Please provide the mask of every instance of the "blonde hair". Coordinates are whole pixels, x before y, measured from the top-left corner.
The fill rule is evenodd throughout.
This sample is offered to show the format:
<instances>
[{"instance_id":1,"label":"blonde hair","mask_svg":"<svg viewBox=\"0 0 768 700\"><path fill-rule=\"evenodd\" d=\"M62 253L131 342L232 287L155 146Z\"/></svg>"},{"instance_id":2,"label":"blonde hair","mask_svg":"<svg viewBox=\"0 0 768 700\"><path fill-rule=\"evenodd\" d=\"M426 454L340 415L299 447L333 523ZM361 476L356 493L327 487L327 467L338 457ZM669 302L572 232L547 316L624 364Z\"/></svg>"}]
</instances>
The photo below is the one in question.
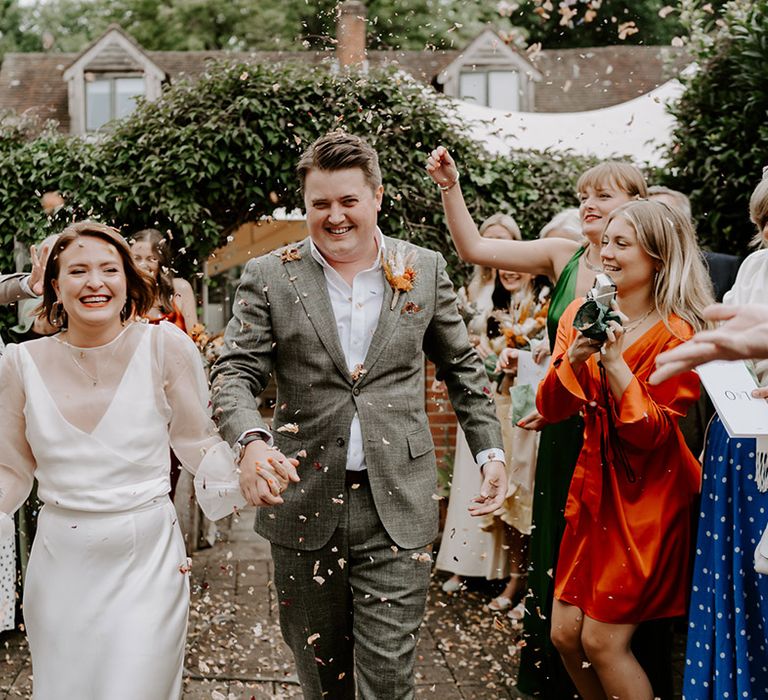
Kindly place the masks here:
<instances>
[{"instance_id":1,"label":"blonde hair","mask_svg":"<svg viewBox=\"0 0 768 700\"><path fill-rule=\"evenodd\" d=\"M677 209L655 201L642 200L627 203L614 210L608 217L606 229L615 218L621 217L634 228L640 246L657 264L657 272L654 282L654 297L656 309L669 330L676 333L669 325L669 317L673 314L686 321L698 332L706 326L702 310L714 301L712 285L703 260L690 219Z\"/></svg>"},{"instance_id":2,"label":"blonde hair","mask_svg":"<svg viewBox=\"0 0 768 700\"><path fill-rule=\"evenodd\" d=\"M539 234L539 239L545 239L552 233L556 231L565 232L573 235L573 240L583 240L582 227L579 213L579 209L574 207L566 209L554 215L550 221L542 228Z\"/></svg>"},{"instance_id":3,"label":"blonde hair","mask_svg":"<svg viewBox=\"0 0 768 700\"><path fill-rule=\"evenodd\" d=\"M589 187L596 189L604 186L608 183L613 184L629 196L644 199L649 195L646 182L642 172L636 167L628 163L617 161L606 161L591 168L582 174L577 182L577 192L582 192Z\"/></svg>"},{"instance_id":4,"label":"blonde hair","mask_svg":"<svg viewBox=\"0 0 768 700\"><path fill-rule=\"evenodd\" d=\"M522 241L522 235L519 227L514 219L511 215L498 212L485 219L480 225L478 230L481 236L492 226L497 225L505 229L509 234L511 240ZM479 265L475 265L473 271L470 282L467 284L473 286L493 280L495 276L496 269L491 267Z\"/></svg>"},{"instance_id":5,"label":"blonde hair","mask_svg":"<svg viewBox=\"0 0 768 700\"><path fill-rule=\"evenodd\" d=\"M677 207L689 218L692 220L692 209L690 200L688 196L682 192L663 186L656 185L648 187L648 198L652 200L658 196L667 196L675 202Z\"/></svg>"},{"instance_id":6,"label":"blonde hair","mask_svg":"<svg viewBox=\"0 0 768 700\"><path fill-rule=\"evenodd\" d=\"M751 246L758 248L762 248L766 247L766 242L762 232L768 220L768 178L764 178L757 186L750 197L749 209L750 219L757 227L757 232L750 242Z\"/></svg>"}]
</instances>

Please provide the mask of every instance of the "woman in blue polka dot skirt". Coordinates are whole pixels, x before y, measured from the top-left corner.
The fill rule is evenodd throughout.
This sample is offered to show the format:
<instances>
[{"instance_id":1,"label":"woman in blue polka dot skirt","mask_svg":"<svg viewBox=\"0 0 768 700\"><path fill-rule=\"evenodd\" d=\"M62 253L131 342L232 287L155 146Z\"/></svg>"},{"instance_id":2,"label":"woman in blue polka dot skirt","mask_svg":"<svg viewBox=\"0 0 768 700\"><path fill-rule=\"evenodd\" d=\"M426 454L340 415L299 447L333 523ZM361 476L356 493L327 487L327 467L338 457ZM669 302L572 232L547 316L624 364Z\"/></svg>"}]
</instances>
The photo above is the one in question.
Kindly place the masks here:
<instances>
[{"instance_id":1,"label":"woman in blue polka dot skirt","mask_svg":"<svg viewBox=\"0 0 768 700\"><path fill-rule=\"evenodd\" d=\"M765 465L768 457L768 440L729 438L721 422L716 417L709 429L704 458L702 495L690 611L683 696L685 700L735 700L768 698L768 576L759 574L754 570L754 551L768 522L768 474L765 467L756 470L756 464ZM764 248L768 234L768 180L763 180L753 193L750 203L750 216L758 228L757 241L763 248L748 257L740 268L734 288L726 294L724 302L729 304L754 303L768 304L768 251ZM768 362L762 361L754 366L761 386L768 382Z\"/></svg>"}]
</instances>

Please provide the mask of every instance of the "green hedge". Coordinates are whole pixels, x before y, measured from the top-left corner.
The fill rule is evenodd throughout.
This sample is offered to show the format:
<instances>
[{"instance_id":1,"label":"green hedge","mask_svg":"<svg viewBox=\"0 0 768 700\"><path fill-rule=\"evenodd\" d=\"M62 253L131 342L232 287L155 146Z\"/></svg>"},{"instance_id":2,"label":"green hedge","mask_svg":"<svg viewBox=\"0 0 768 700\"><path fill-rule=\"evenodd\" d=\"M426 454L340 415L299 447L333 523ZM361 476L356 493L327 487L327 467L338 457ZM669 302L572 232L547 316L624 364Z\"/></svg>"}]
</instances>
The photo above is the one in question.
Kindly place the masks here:
<instances>
[{"instance_id":1,"label":"green hedge","mask_svg":"<svg viewBox=\"0 0 768 700\"><path fill-rule=\"evenodd\" d=\"M693 30L689 50L700 67L695 74L683 79L686 87L682 98L672 111L678 122L669 153L669 168L662 176L667 184L690 194L701 242L714 250L745 255L755 228L749 223L748 206L750 194L760 180L762 168L768 161L768 0L737 0L726 4L721 20L712 28L711 18L706 12L692 10Z\"/></svg>"},{"instance_id":2,"label":"green hedge","mask_svg":"<svg viewBox=\"0 0 768 700\"><path fill-rule=\"evenodd\" d=\"M6 124L0 134L0 227L3 242L0 269L11 270L11 242L14 235L25 244L40 239L67 218L90 216L119 227L127 233L150 225L171 232L182 275L200 271L202 261L242 223L270 214L276 206L301 207L294 170L299 153L318 136L336 127L367 136L379 151L386 191L380 224L384 232L444 251L459 282L466 269L456 258L444 224L438 191L423 171L427 152L441 142L456 156L462 171L462 186L477 221L501 209L514 215L525 233L534 235L558 209L575 204L574 187L578 174L591 163L583 158L542 153L517 153L493 158L461 131L450 101L394 71L344 75L298 65L213 64L198 81L173 84L158 101L141 103L135 112L97 142L59 134L49 127L30 139L25 127ZM39 195L46 190L61 190L69 204L53 223L47 220L39 207Z\"/></svg>"}]
</instances>

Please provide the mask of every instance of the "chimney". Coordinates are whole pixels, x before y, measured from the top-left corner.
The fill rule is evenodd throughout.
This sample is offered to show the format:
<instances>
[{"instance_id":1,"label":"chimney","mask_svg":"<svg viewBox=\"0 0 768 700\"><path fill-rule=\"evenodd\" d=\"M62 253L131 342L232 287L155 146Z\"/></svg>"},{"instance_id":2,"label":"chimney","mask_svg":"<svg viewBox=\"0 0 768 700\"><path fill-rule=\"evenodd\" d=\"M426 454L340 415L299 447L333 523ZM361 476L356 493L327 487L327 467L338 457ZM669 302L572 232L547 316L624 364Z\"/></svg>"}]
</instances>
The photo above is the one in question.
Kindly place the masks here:
<instances>
[{"instance_id":1,"label":"chimney","mask_svg":"<svg viewBox=\"0 0 768 700\"><path fill-rule=\"evenodd\" d=\"M357 0L346 0L338 7L336 56L340 68L359 67L364 67L366 63L366 25L367 11L364 3Z\"/></svg>"}]
</instances>

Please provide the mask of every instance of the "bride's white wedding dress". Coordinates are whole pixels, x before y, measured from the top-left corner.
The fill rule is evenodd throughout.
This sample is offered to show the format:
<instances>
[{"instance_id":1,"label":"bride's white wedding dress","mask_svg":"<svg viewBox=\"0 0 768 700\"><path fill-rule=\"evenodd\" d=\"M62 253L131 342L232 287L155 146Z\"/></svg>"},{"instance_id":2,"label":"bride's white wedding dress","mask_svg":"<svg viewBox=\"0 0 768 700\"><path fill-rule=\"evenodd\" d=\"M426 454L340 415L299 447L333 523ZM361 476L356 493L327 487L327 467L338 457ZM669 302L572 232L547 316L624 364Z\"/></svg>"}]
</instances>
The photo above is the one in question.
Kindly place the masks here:
<instances>
[{"instance_id":1,"label":"bride's white wedding dress","mask_svg":"<svg viewBox=\"0 0 768 700\"><path fill-rule=\"evenodd\" d=\"M199 502L207 516L216 520L243 504L231 449L219 438L210 419L208 393L199 354L187 336L170 324L151 325L132 323L110 344L96 348L77 348L53 337L9 347L0 364L0 533L13 524L9 517L27 498L34 476L38 481L38 496L43 502L25 584L23 607L33 666L34 699L40 700L179 700L188 606L188 563L174 508L169 500L169 445L193 474Z\"/></svg>"}]
</instances>

